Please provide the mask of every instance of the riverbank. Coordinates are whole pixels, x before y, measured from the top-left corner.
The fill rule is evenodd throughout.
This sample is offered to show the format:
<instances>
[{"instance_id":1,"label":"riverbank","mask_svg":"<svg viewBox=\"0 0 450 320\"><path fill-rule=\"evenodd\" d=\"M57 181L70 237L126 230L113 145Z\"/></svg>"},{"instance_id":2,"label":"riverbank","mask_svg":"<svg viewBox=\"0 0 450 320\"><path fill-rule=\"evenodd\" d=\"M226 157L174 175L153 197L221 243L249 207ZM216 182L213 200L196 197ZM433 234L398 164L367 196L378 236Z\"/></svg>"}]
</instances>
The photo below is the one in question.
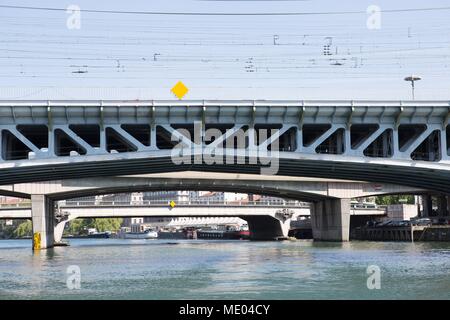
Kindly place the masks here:
<instances>
[{"instance_id":1,"label":"riverbank","mask_svg":"<svg viewBox=\"0 0 450 320\"><path fill-rule=\"evenodd\" d=\"M450 242L450 226L407 226L403 227L371 227L356 228L352 233L352 238L356 240L383 241L431 241Z\"/></svg>"}]
</instances>

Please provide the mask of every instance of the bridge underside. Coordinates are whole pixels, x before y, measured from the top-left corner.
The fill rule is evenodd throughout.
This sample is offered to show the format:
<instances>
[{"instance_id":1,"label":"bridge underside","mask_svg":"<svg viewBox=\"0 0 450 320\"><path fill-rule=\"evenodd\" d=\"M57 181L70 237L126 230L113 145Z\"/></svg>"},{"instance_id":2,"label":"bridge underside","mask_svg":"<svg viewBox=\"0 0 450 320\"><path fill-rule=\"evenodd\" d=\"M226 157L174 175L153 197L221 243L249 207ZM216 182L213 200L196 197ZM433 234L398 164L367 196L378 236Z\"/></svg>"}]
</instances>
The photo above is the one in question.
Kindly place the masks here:
<instances>
[{"instance_id":1,"label":"bridge underside","mask_svg":"<svg viewBox=\"0 0 450 320\"><path fill-rule=\"evenodd\" d=\"M262 194L294 199L314 203L311 215L316 223L313 224L315 240L342 241L348 241L349 227L347 222L350 214L349 198L394 193L421 193L424 189L407 188L392 184L376 185L361 182L329 181L325 180L317 181L305 179L295 179L295 177L248 175L223 175L229 179L217 179L218 172L214 173L215 179L204 172L186 172L182 174L191 178L165 178L130 176L88 178L68 179L44 182L17 184L10 186L9 192L16 192L30 195L33 201L40 201L42 196L48 201L52 202L76 197L124 192L172 190L199 190L224 191ZM286 238L289 224L284 217L275 217L273 213L261 211L250 214L228 214L238 216L248 221L254 239L267 240ZM106 208L97 208L91 211L81 208L77 215L85 217L111 217L119 215ZM46 217L41 216L45 213L41 210L36 221L41 221L34 229L39 233L42 229L42 220L54 219L49 212ZM56 225L55 238L60 240L65 222ZM221 216L216 214L205 212L206 216ZM47 237L47 247L51 247L51 239ZM50 227L43 231L47 235L51 233ZM133 213L134 216L140 216L144 213ZM177 216L183 216L187 213L178 213ZM79 172L79 176L83 176L84 172ZM44 207L43 204L36 207ZM163 213L159 216L167 216Z\"/></svg>"},{"instance_id":2,"label":"bridge underside","mask_svg":"<svg viewBox=\"0 0 450 320\"><path fill-rule=\"evenodd\" d=\"M118 216L114 212L115 208L94 208L89 210L83 209L73 209L80 212L75 212L58 222L55 217L55 210L54 201L45 195L32 195L31 215L33 227L33 249L44 249L53 247L55 243L61 240L65 224L69 221L79 216L86 217L103 217ZM350 199L332 199L320 201L315 203L311 212L311 216L314 222L313 227L314 240L337 241L349 241ZM272 208L255 208L245 214L241 213L242 209L238 212L218 214L212 213L207 208L203 216L235 216L248 221L250 231L252 240L278 240L287 238L291 219L295 212L292 210L278 210L276 211ZM155 216L189 216L181 212L177 214L155 214ZM131 216L135 214L128 213L123 216ZM183 212L183 207L179 209ZM196 212L195 216L200 215ZM138 216L142 213L136 213Z\"/></svg>"},{"instance_id":3,"label":"bridge underside","mask_svg":"<svg viewBox=\"0 0 450 320\"><path fill-rule=\"evenodd\" d=\"M118 215L111 212L115 209L106 209L106 213L102 215L94 212L90 213L84 211L83 214L74 212L74 214L69 216L58 223L55 220L53 201L44 196L32 196L32 207L33 239L33 249L37 250L51 248L57 243L61 241L64 228L66 223L75 218L80 216L85 217L103 217L114 216ZM249 213L243 214L238 212L231 214L216 214L206 211L202 216L214 217L229 216L235 216L247 221L249 226L251 240L278 240L287 239L291 218L295 211L283 212L274 211L274 209L262 208L255 208ZM172 217L185 217L189 216L187 213L181 213L165 214L160 213L151 216ZM196 213L191 216L201 216ZM123 216L131 216L129 213ZM179 211L184 211L181 207ZM91 209L95 211L99 209Z\"/></svg>"},{"instance_id":4,"label":"bridge underside","mask_svg":"<svg viewBox=\"0 0 450 320\"><path fill-rule=\"evenodd\" d=\"M392 194L425 194L426 190L419 188L406 187L395 184L385 184L343 180L268 175L193 171L183 171L158 174L147 174L104 177L67 179L29 183L22 183L0 186L0 194L4 194L19 197L29 198L33 194L45 194L53 200L62 200L80 197L98 195L137 192L166 191L180 190L232 192L250 193L284 198L288 198L306 202L313 202L331 198L358 198Z\"/></svg>"}]
</instances>

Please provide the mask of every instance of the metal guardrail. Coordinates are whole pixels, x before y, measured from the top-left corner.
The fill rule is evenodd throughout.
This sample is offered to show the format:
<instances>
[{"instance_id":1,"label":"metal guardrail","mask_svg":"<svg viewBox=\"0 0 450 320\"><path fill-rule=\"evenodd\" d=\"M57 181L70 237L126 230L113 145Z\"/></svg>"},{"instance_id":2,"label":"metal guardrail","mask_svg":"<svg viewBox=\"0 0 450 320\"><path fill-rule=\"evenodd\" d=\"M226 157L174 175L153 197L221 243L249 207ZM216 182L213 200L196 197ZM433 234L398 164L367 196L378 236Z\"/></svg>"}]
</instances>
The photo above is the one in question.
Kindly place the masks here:
<instances>
[{"instance_id":1,"label":"metal guardrail","mask_svg":"<svg viewBox=\"0 0 450 320\"><path fill-rule=\"evenodd\" d=\"M272 200L262 201L246 201L242 200L234 201L200 200L192 200L190 201L175 201L175 206L245 206L254 207L252 206L261 207L278 207L283 206L290 207L309 208L309 204L304 202L296 201L276 201ZM77 201L68 200L64 201L60 201L58 204L59 207L86 207L97 206L138 207L153 206L157 207L166 206L170 206L171 200L147 200L131 202L127 201ZM4 203L0 204L0 208L31 208L31 202L19 202L17 203Z\"/></svg>"},{"instance_id":2,"label":"metal guardrail","mask_svg":"<svg viewBox=\"0 0 450 320\"><path fill-rule=\"evenodd\" d=\"M236 206L279 207L279 206L294 207L309 208L309 204L303 202L295 201L244 201L240 200L236 201L222 201L212 200L208 201L202 200L192 200L188 201L174 201L176 206ZM128 206L132 207L153 206L157 207L164 206L170 206L171 200L145 200L143 201L130 202L126 201L67 201L58 205L61 207L68 207L75 206L79 207L88 206Z\"/></svg>"},{"instance_id":3,"label":"metal guardrail","mask_svg":"<svg viewBox=\"0 0 450 320\"><path fill-rule=\"evenodd\" d=\"M281 206L292 207L308 208L310 207L309 203L292 200L276 200L254 201L244 201L242 200L234 201L202 200L192 200L188 201L175 201L175 206L215 206L219 205L228 206L258 206L277 207ZM171 200L146 200L133 202L123 201L79 201L68 200L59 202L59 207L70 206L128 206L132 207L141 206L170 206ZM19 202L17 203L0 203L0 208L27 208L31 207L31 202ZM351 206L351 210L386 210L388 206L382 205L371 207L373 206L368 207L363 204L362 206L356 205Z\"/></svg>"},{"instance_id":4,"label":"metal guardrail","mask_svg":"<svg viewBox=\"0 0 450 320\"><path fill-rule=\"evenodd\" d=\"M16 203L0 203L0 208L27 208L31 207L31 202L20 202Z\"/></svg>"}]
</instances>

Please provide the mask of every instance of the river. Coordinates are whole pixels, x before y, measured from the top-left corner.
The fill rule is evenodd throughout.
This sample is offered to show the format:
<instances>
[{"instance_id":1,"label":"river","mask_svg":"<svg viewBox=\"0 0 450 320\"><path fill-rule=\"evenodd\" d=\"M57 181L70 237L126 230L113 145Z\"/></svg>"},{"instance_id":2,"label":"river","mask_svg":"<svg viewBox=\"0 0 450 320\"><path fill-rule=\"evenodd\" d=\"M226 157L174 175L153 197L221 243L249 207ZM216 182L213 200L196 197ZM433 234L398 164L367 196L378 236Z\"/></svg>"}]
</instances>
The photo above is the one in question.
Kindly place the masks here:
<instances>
[{"instance_id":1,"label":"river","mask_svg":"<svg viewBox=\"0 0 450 320\"><path fill-rule=\"evenodd\" d=\"M175 240L71 239L70 246L32 252L30 240L0 240L0 299L450 299L450 243L359 242L339 243L322 243L302 240L275 242ZM368 266L378 266L380 271L380 289L367 289ZM79 269L80 289L70 289L67 284L69 265Z\"/></svg>"}]
</instances>

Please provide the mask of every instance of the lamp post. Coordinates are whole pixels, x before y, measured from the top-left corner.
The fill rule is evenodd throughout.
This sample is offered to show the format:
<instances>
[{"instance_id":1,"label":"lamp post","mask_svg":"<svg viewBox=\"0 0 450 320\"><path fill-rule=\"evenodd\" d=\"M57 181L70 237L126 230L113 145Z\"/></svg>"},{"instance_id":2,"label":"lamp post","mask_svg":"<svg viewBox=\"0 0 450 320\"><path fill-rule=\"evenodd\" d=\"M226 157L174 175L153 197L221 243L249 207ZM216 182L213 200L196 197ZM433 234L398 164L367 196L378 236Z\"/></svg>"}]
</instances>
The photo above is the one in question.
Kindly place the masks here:
<instances>
[{"instance_id":1,"label":"lamp post","mask_svg":"<svg viewBox=\"0 0 450 320\"><path fill-rule=\"evenodd\" d=\"M403 79L406 81L407 81L411 82L412 92L412 100L415 100L415 81L417 81L421 80L421 77L419 76L411 75L413 76L409 76Z\"/></svg>"}]
</instances>

